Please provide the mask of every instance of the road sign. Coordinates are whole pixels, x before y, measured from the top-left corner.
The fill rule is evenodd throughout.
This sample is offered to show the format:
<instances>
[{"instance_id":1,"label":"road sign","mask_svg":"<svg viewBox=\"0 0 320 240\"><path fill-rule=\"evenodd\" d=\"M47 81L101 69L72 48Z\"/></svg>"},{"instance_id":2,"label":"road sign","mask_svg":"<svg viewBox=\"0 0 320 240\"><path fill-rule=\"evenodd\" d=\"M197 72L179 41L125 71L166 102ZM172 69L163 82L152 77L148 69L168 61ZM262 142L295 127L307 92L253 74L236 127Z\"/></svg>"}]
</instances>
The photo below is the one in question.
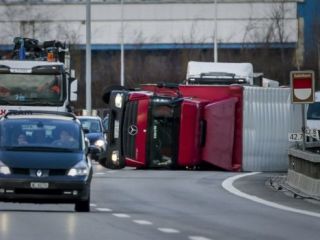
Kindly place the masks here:
<instances>
[{"instance_id":1,"label":"road sign","mask_svg":"<svg viewBox=\"0 0 320 240\"><path fill-rule=\"evenodd\" d=\"M299 142L303 140L303 134L301 133L290 133L289 132L288 137L289 142Z\"/></svg>"},{"instance_id":2,"label":"road sign","mask_svg":"<svg viewBox=\"0 0 320 240\"><path fill-rule=\"evenodd\" d=\"M305 133L305 135L309 137L318 141L319 141L319 131L318 129L314 129L306 128ZM299 132L297 133L290 133L288 134L288 138L289 142L296 142L303 141L303 133Z\"/></svg>"},{"instance_id":3,"label":"road sign","mask_svg":"<svg viewBox=\"0 0 320 240\"><path fill-rule=\"evenodd\" d=\"M313 103L314 101L314 72L312 71L291 71L290 74L291 85L292 103Z\"/></svg>"}]
</instances>

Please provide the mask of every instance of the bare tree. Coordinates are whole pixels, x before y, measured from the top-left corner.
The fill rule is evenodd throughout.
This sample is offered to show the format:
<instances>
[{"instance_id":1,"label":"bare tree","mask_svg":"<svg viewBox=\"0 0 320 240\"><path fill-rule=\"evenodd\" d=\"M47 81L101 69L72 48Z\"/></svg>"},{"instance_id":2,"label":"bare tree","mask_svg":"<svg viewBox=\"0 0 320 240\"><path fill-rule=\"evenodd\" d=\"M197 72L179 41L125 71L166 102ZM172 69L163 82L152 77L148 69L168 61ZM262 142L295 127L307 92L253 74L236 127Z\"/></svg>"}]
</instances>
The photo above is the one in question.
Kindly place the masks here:
<instances>
[{"instance_id":1,"label":"bare tree","mask_svg":"<svg viewBox=\"0 0 320 240\"><path fill-rule=\"evenodd\" d=\"M245 48L248 43L261 43L261 49L265 49L262 51L264 60L262 59L260 60L265 61L266 67L268 67L267 60L278 51L279 57L279 64L272 64L273 70L280 72L279 78L283 81L284 84L288 84L288 69L291 68L292 61L288 61L286 60L290 54L288 55L286 51L285 45L288 41L290 33L290 30L286 24L286 15L290 10L288 7L286 0L282 0L280 1L275 1L272 6L270 11L268 14L268 21L263 21L258 19L254 19L250 17L244 33L243 40L243 47ZM277 47L273 47L274 44L277 44Z\"/></svg>"},{"instance_id":2,"label":"bare tree","mask_svg":"<svg viewBox=\"0 0 320 240\"><path fill-rule=\"evenodd\" d=\"M282 0L279 4L275 4L272 10L271 16L272 24L273 31L274 39L276 42L280 43L280 53L281 57L282 73L282 79L286 79L286 64L284 44L286 43L288 39L288 35L286 31L285 24L285 15L288 11L289 10L285 8L285 0Z\"/></svg>"},{"instance_id":3,"label":"bare tree","mask_svg":"<svg viewBox=\"0 0 320 240\"><path fill-rule=\"evenodd\" d=\"M74 27L72 28L69 24L63 23L65 24L60 24L56 25L56 34L55 38L58 39L60 39L66 42L71 45L79 44L81 36L80 31L81 26Z\"/></svg>"},{"instance_id":4,"label":"bare tree","mask_svg":"<svg viewBox=\"0 0 320 240\"><path fill-rule=\"evenodd\" d=\"M47 36L49 32L49 26L50 24L48 20L49 12L40 12L35 10L33 5L27 2L20 5L14 5L6 3L3 6L4 9L3 12L4 17L6 20L2 27L2 33L1 35L2 43L7 43L11 41L15 36L22 36L31 38Z\"/></svg>"}]
</instances>

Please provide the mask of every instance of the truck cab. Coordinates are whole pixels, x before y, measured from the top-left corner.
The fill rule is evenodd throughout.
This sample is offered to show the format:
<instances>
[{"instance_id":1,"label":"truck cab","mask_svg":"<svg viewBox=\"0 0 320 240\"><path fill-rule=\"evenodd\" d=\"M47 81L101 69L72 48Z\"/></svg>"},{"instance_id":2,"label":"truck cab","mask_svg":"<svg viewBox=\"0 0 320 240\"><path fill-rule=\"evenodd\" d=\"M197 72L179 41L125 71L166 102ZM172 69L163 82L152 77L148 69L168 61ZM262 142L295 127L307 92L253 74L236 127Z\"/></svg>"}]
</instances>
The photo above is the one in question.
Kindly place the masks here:
<instances>
[{"instance_id":1,"label":"truck cab","mask_svg":"<svg viewBox=\"0 0 320 240\"><path fill-rule=\"evenodd\" d=\"M14 41L15 44L10 57L0 60L0 115L4 114L9 110L44 110L61 111L65 112L71 109L71 102L77 100L77 81L75 78L74 70L70 70L70 59L68 50L65 45L55 41L40 43L37 40L24 38L16 38Z\"/></svg>"},{"instance_id":2,"label":"truck cab","mask_svg":"<svg viewBox=\"0 0 320 240\"><path fill-rule=\"evenodd\" d=\"M108 151L106 163L100 163L108 168L121 168L125 166L130 166L142 168L172 167L176 165L178 152L176 146L178 141L179 121L181 102L179 97L174 94L168 95L160 93L156 94L150 91L134 91L118 90L112 92L110 96L110 105L108 135Z\"/></svg>"}]
</instances>

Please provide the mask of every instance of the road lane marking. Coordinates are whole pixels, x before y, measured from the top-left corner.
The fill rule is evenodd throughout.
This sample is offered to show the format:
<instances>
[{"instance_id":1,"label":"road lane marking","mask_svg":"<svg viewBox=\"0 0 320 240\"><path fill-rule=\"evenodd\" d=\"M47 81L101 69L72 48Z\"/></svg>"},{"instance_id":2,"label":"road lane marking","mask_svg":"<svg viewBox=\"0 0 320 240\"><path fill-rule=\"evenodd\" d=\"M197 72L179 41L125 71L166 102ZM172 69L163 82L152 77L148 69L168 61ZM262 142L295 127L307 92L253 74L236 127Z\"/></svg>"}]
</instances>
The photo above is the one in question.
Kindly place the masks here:
<instances>
[{"instance_id":1,"label":"road lane marking","mask_svg":"<svg viewBox=\"0 0 320 240\"><path fill-rule=\"evenodd\" d=\"M145 220L133 220L133 222L141 225L152 225L153 223L149 221Z\"/></svg>"},{"instance_id":2,"label":"road lane marking","mask_svg":"<svg viewBox=\"0 0 320 240\"><path fill-rule=\"evenodd\" d=\"M90 202L90 207L96 207L98 205L91 203Z\"/></svg>"},{"instance_id":3,"label":"road lane marking","mask_svg":"<svg viewBox=\"0 0 320 240\"><path fill-rule=\"evenodd\" d=\"M112 210L108 208L96 208L97 211L104 212L112 212Z\"/></svg>"},{"instance_id":4,"label":"road lane marking","mask_svg":"<svg viewBox=\"0 0 320 240\"><path fill-rule=\"evenodd\" d=\"M106 175L106 173L104 172L98 172L93 175L97 176L102 175Z\"/></svg>"},{"instance_id":5,"label":"road lane marking","mask_svg":"<svg viewBox=\"0 0 320 240\"><path fill-rule=\"evenodd\" d=\"M320 214L309 211L294 208L283 205L269 201L263 199L256 196L247 194L235 188L233 185L234 182L239 179L245 177L258 174L260 172L251 172L253 173L249 173L241 174L228 178L223 181L222 186L224 189L238 196L264 205L282 210L296 213L315 217L320 218Z\"/></svg>"},{"instance_id":6,"label":"road lane marking","mask_svg":"<svg viewBox=\"0 0 320 240\"><path fill-rule=\"evenodd\" d=\"M120 213L115 213L111 215L121 218L130 218L131 216L126 214Z\"/></svg>"},{"instance_id":7,"label":"road lane marking","mask_svg":"<svg viewBox=\"0 0 320 240\"><path fill-rule=\"evenodd\" d=\"M199 236L189 236L188 238L191 240L212 240L210 239L205 237Z\"/></svg>"},{"instance_id":8,"label":"road lane marking","mask_svg":"<svg viewBox=\"0 0 320 240\"><path fill-rule=\"evenodd\" d=\"M180 233L180 231L175 229L169 228L158 228L159 231L166 233Z\"/></svg>"}]
</instances>

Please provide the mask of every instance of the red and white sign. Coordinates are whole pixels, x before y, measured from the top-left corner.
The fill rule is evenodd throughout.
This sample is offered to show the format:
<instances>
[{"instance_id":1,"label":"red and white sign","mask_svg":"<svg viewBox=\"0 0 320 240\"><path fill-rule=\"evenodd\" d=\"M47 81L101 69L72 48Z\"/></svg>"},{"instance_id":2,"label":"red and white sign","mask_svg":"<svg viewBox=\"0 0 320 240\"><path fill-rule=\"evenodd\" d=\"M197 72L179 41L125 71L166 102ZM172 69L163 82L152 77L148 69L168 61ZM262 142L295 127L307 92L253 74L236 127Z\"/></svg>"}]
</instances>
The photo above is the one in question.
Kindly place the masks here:
<instances>
[{"instance_id":1,"label":"red and white sign","mask_svg":"<svg viewBox=\"0 0 320 240\"><path fill-rule=\"evenodd\" d=\"M314 102L314 72L312 71L292 71L290 74L291 85L292 93L292 103L310 103Z\"/></svg>"}]
</instances>

